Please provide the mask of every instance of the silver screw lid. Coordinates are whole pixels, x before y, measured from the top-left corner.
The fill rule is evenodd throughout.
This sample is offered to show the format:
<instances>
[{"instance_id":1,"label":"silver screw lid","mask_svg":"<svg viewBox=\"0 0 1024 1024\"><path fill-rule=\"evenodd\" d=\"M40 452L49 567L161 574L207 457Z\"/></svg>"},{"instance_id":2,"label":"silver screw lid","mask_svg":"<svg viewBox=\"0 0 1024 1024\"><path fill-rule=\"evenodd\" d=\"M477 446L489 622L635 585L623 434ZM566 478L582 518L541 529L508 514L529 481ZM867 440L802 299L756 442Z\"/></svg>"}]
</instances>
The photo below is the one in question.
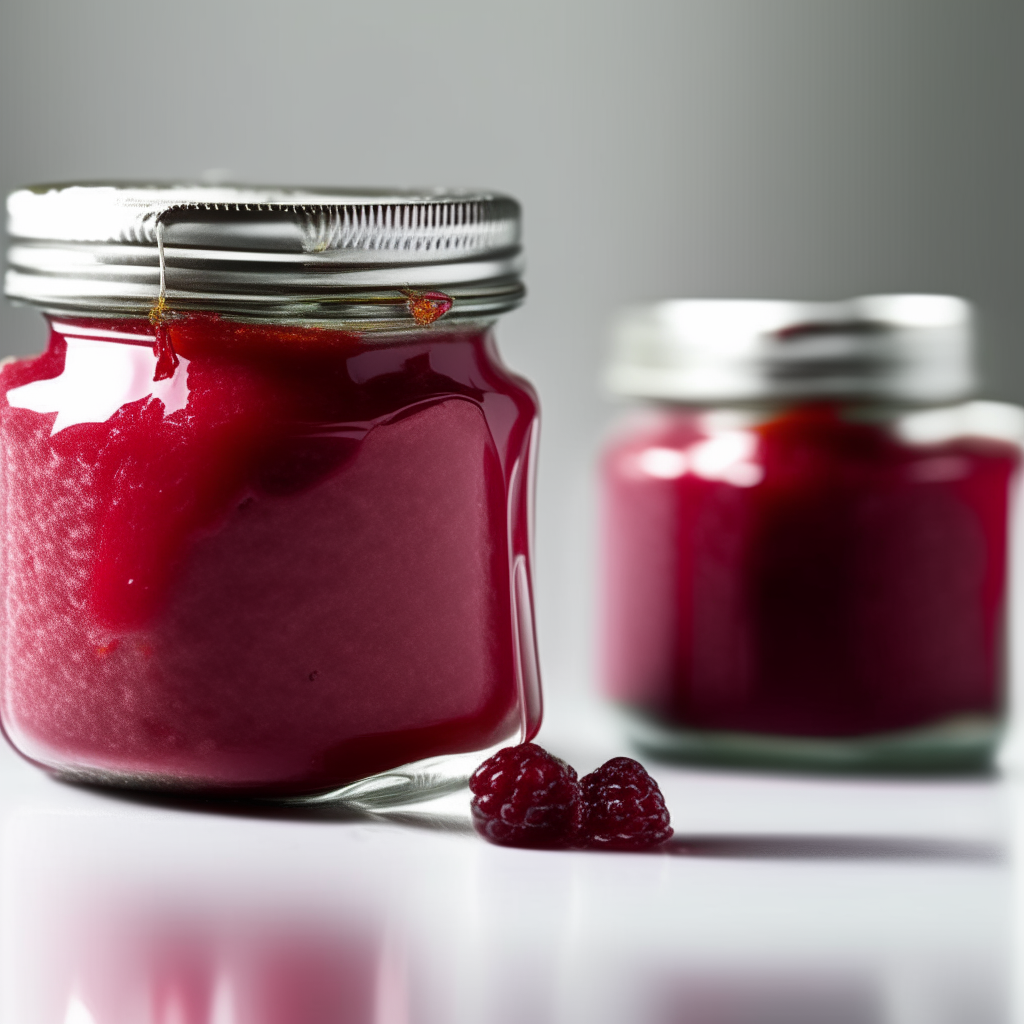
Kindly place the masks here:
<instances>
[{"instance_id":1,"label":"silver screw lid","mask_svg":"<svg viewBox=\"0 0 1024 1024\"><path fill-rule=\"evenodd\" d=\"M945 295L878 295L831 303L807 303L772 301L673 300L624 310L615 326L613 351L605 382L612 393L645 398L701 403L828 398L869 398L921 403L953 401L974 391L972 311L967 301Z\"/></svg>"},{"instance_id":2,"label":"silver screw lid","mask_svg":"<svg viewBox=\"0 0 1024 1024\"><path fill-rule=\"evenodd\" d=\"M486 192L442 191L398 192L177 184L94 183L35 186L8 196L9 247L5 290L8 297L60 312L143 315L163 296L169 310L208 310L256 318L351 321L361 329L414 326L425 321L416 314L415 297L436 290L452 301L434 304L449 319L488 319L517 305L522 299L519 205L508 196Z\"/></svg>"}]
</instances>

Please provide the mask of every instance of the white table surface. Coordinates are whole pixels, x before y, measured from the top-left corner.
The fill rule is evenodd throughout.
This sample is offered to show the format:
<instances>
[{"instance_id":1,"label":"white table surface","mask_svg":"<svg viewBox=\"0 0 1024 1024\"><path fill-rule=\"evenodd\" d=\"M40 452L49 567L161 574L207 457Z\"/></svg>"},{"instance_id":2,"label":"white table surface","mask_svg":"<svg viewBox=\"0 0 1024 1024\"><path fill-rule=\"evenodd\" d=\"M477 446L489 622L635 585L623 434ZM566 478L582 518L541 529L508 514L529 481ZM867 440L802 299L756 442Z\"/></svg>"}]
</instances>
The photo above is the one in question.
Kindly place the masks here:
<instances>
[{"instance_id":1,"label":"white table surface","mask_svg":"<svg viewBox=\"0 0 1024 1024\"><path fill-rule=\"evenodd\" d=\"M1013 777L937 781L822 779L652 767L666 794L677 836L666 848L650 854L526 851L491 847L472 834L465 793L380 821L333 812L227 813L58 784L5 749L0 752L0 1023L5 1024L516 1024L985 1024L1024 1020L1013 962L1024 914L1019 862L1024 832L1024 785ZM626 749L602 717L565 707L539 739L584 772Z\"/></svg>"}]
</instances>

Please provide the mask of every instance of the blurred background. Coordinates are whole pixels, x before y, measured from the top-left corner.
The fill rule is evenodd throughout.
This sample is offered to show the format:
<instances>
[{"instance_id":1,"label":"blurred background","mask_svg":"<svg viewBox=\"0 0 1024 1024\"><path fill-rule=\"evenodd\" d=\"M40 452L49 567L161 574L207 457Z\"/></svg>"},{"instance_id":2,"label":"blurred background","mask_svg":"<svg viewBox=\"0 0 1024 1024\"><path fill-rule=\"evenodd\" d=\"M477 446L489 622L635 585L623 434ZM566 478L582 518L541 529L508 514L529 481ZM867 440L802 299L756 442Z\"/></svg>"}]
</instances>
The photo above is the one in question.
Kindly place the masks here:
<instances>
[{"instance_id":1,"label":"blurred background","mask_svg":"<svg viewBox=\"0 0 1024 1024\"><path fill-rule=\"evenodd\" d=\"M1024 87L1024 4L997 0L530 0L509 4L462 0L347 2L340 0L179 0L172 4L135 0L6 0L0 8L0 189L65 179L193 179L202 175L254 183L483 186L510 192L524 203L529 298L498 330L504 358L537 385L544 410L536 572L543 665L552 703L590 686L592 610L593 458L611 410L599 384L609 316L621 303L671 296L827 299L877 291L932 291L960 293L977 303L981 316L984 376L991 395L1024 400L1020 256L1024 146L1019 116ZM33 352L44 340L38 313L0 305L2 353Z\"/></svg>"}]
</instances>

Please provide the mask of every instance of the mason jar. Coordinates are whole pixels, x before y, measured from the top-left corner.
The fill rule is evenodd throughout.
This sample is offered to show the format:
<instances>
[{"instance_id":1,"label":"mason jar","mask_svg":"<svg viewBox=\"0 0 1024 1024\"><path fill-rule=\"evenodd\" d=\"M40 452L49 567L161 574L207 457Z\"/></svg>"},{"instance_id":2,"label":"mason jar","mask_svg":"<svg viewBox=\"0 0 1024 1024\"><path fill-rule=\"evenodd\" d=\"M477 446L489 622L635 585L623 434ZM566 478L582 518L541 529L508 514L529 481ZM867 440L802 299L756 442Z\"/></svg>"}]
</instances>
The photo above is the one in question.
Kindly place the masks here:
<instances>
[{"instance_id":1,"label":"mason jar","mask_svg":"<svg viewBox=\"0 0 1024 1024\"><path fill-rule=\"evenodd\" d=\"M960 299L935 295L887 295L832 304L740 301L670 301L627 311L619 321L607 382L613 393L643 402L616 429L603 456L603 663L605 692L620 708L635 742L652 753L689 760L787 767L896 770L972 770L988 763L999 739L1006 703L1011 508L1024 434L1024 412L1013 406L975 397L970 307Z\"/></svg>"},{"instance_id":2,"label":"mason jar","mask_svg":"<svg viewBox=\"0 0 1024 1024\"><path fill-rule=\"evenodd\" d=\"M491 331L495 319L521 302L519 207L505 195L465 192L396 193L117 184L42 186L10 195L8 297L40 308L50 322L47 351L6 363L0 376L2 723L8 739L23 756L63 778L130 787L283 798L329 797L373 806L425 796L459 785L494 748L530 739L540 726L541 702L533 624L529 536L538 405L529 385L503 367Z\"/></svg>"}]
</instances>

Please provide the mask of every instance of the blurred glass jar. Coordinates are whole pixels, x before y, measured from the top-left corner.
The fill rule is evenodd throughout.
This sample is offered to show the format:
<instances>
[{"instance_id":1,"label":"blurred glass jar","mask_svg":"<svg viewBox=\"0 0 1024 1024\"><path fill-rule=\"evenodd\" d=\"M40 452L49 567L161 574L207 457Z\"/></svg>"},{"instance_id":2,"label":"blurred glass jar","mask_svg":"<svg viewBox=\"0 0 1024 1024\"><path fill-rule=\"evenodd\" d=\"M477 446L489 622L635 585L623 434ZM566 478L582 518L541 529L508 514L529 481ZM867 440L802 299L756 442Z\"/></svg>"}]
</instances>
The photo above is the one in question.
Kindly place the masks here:
<instances>
[{"instance_id":1,"label":"blurred glass jar","mask_svg":"<svg viewBox=\"0 0 1024 1024\"><path fill-rule=\"evenodd\" d=\"M12 194L7 295L43 308L51 321L48 351L6 364L0 377L3 633L2 723L20 753L63 777L126 786L301 798L324 794L370 805L425 796L460 783L489 750L533 737L541 713L531 597L528 526L538 409L530 386L503 368L489 328L494 319L521 301L518 205L508 197L463 193L385 194L175 186L59 186Z\"/></svg>"},{"instance_id":2,"label":"blurred glass jar","mask_svg":"<svg viewBox=\"0 0 1024 1024\"><path fill-rule=\"evenodd\" d=\"M970 308L954 297L891 295L827 304L742 301L670 301L625 312L618 325L607 384L618 395L649 400L646 409L629 415L607 445L603 460L603 663L605 692L622 707L634 741L651 752L690 760L833 769L952 770L984 766L999 740L1005 705L1010 511L1024 433L1024 412L1007 404L970 400L974 387Z\"/></svg>"}]
</instances>

